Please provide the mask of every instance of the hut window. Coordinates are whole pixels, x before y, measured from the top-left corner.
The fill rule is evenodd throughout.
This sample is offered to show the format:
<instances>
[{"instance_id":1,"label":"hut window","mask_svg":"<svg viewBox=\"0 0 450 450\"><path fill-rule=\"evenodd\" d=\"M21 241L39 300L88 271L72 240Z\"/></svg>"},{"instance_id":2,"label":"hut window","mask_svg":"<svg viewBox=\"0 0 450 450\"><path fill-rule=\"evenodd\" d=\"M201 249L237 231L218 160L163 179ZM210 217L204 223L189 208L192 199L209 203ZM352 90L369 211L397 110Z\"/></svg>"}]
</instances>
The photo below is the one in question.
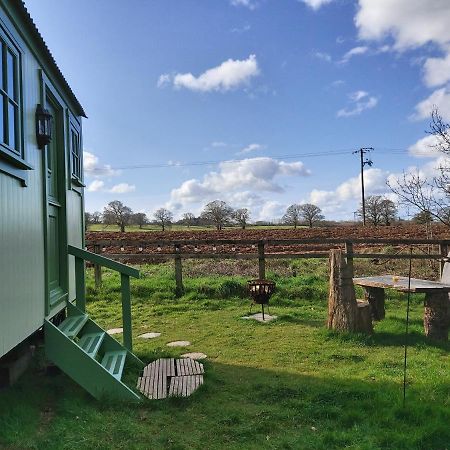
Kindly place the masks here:
<instances>
[{"instance_id":1,"label":"hut window","mask_svg":"<svg viewBox=\"0 0 450 450\"><path fill-rule=\"evenodd\" d=\"M78 132L72 128L70 133L71 145L71 159L72 173L72 177L80 181L82 180L82 167L81 154L80 137Z\"/></svg>"},{"instance_id":2,"label":"hut window","mask_svg":"<svg viewBox=\"0 0 450 450\"><path fill-rule=\"evenodd\" d=\"M20 104L19 93L18 56L2 38L1 43L1 51L0 66L1 64L0 77L0 103L2 114L0 114L3 120L0 120L0 140L3 145L18 156L22 158L19 126L20 124Z\"/></svg>"},{"instance_id":3,"label":"hut window","mask_svg":"<svg viewBox=\"0 0 450 450\"><path fill-rule=\"evenodd\" d=\"M28 177L24 171L34 169L26 160L25 147L23 143L22 96L22 76L21 71L22 57L22 53L20 49L9 36L4 28L0 24L0 172L8 174L20 180L23 186L26 186Z\"/></svg>"}]
</instances>

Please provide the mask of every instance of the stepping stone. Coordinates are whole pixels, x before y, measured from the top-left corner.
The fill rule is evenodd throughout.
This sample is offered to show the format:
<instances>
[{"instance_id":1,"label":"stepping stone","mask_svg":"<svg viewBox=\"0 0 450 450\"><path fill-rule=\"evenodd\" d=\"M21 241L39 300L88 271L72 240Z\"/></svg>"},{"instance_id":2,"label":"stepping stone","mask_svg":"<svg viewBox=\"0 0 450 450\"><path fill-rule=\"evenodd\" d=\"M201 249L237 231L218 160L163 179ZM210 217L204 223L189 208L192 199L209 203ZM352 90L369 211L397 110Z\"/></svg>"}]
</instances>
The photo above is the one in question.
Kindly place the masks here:
<instances>
[{"instance_id":1,"label":"stepping stone","mask_svg":"<svg viewBox=\"0 0 450 450\"><path fill-rule=\"evenodd\" d=\"M167 346L172 347L184 347L189 346L192 344L188 341L175 341L168 343Z\"/></svg>"},{"instance_id":2,"label":"stepping stone","mask_svg":"<svg viewBox=\"0 0 450 450\"><path fill-rule=\"evenodd\" d=\"M123 333L123 328L115 328L107 330L107 333L110 335L120 334Z\"/></svg>"},{"instance_id":3,"label":"stepping stone","mask_svg":"<svg viewBox=\"0 0 450 450\"><path fill-rule=\"evenodd\" d=\"M190 358L194 360L199 360L207 358L207 355L203 353L199 352L194 352L190 353L186 353L180 356L183 358Z\"/></svg>"},{"instance_id":4,"label":"stepping stone","mask_svg":"<svg viewBox=\"0 0 450 450\"><path fill-rule=\"evenodd\" d=\"M257 313L250 316L245 316L241 317L242 319L251 320L255 320L259 322L266 323L273 321L273 320L277 319L278 316L272 315L274 316L265 313L264 316L264 321L263 318L262 313Z\"/></svg>"},{"instance_id":5,"label":"stepping stone","mask_svg":"<svg viewBox=\"0 0 450 450\"><path fill-rule=\"evenodd\" d=\"M140 338L147 339L151 339L159 337L161 334L162 333L152 332L147 332L149 333L145 333L138 336Z\"/></svg>"},{"instance_id":6,"label":"stepping stone","mask_svg":"<svg viewBox=\"0 0 450 450\"><path fill-rule=\"evenodd\" d=\"M137 387L141 393L150 399L163 399L169 397L186 397L192 394L203 383L204 365L190 358L175 359L173 358L163 358L152 362L144 368L142 374L137 381Z\"/></svg>"}]
</instances>

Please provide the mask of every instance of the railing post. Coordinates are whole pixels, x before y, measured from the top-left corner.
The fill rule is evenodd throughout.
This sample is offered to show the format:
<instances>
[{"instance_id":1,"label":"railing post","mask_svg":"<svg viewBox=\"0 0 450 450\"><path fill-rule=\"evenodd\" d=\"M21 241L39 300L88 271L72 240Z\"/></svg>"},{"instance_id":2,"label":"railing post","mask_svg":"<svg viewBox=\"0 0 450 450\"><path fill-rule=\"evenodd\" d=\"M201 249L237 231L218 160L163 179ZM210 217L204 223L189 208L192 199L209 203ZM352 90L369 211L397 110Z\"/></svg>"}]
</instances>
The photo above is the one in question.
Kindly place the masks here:
<instances>
[{"instance_id":1,"label":"railing post","mask_svg":"<svg viewBox=\"0 0 450 450\"><path fill-rule=\"evenodd\" d=\"M345 244L346 262L352 276L353 278L354 274L353 255L354 252L353 247L353 243L350 241L346 241Z\"/></svg>"},{"instance_id":2,"label":"railing post","mask_svg":"<svg viewBox=\"0 0 450 450\"><path fill-rule=\"evenodd\" d=\"M444 258L446 258L448 254L448 244L444 242L440 242L442 243L439 243L439 252L442 258L441 260L440 263L440 276L442 277L443 270L445 262L443 259Z\"/></svg>"},{"instance_id":3,"label":"railing post","mask_svg":"<svg viewBox=\"0 0 450 450\"><path fill-rule=\"evenodd\" d=\"M180 251L180 247L179 245L175 245L175 255L174 259L175 265L175 269L176 291L176 295L177 297L181 297L183 295L184 291L183 281L182 276L182 261Z\"/></svg>"},{"instance_id":4,"label":"railing post","mask_svg":"<svg viewBox=\"0 0 450 450\"><path fill-rule=\"evenodd\" d=\"M101 265L97 264L94 264L95 289L96 288L97 289L101 287L102 283L102 269ZM94 247L94 253L99 254L100 254L100 248L101 248L99 244L95 244Z\"/></svg>"},{"instance_id":5,"label":"railing post","mask_svg":"<svg viewBox=\"0 0 450 450\"><path fill-rule=\"evenodd\" d=\"M258 244L258 251L259 271L259 279L265 279L265 245L263 241L259 241Z\"/></svg>"},{"instance_id":6,"label":"railing post","mask_svg":"<svg viewBox=\"0 0 450 450\"><path fill-rule=\"evenodd\" d=\"M80 310L84 312L86 305L85 282L85 263L83 259L75 256L75 276L76 298L76 305Z\"/></svg>"},{"instance_id":7,"label":"railing post","mask_svg":"<svg viewBox=\"0 0 450 450\"><path fill-rule=\"evenodd\" d=\"M122 308L123 332L123 336L124 346L132 353L132 333L131 310L130 283L130 280L128 275L121 273L121 286Z\"/></svg>"}]
</instances>

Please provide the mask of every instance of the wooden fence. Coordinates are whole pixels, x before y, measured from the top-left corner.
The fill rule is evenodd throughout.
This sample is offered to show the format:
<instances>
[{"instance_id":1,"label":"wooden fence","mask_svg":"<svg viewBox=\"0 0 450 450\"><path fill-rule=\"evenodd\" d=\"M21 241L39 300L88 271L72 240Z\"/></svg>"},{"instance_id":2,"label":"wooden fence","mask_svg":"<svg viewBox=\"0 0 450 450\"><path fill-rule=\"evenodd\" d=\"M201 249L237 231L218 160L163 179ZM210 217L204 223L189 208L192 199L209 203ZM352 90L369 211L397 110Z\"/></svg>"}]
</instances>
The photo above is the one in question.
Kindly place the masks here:
<instances>
[{"instance_id":1,"label":"wooden fence","mask_svg":"<svg viewBox=\"0 0 450 450\"><path fill-rule=\"evenodd\" d=\"M404 239L325 239L311 238L301 239L234 240L230 239L212 240L152 240L116 239L90 240L86 241L86 246L95 253L103 253L108 257L114 260L138 264L151 261L162 261L170 259L174 259L174 264L177 295L181 295L184 289L182 259L258 259L258 275L261 280L265 278L267 259L329 258L329 249L338 247L343 248L348 262L353 265L353 258L386 259L418 259L439 260L442 268L450 246L450 240ZM362 251L355 251L354 246L363 246L365 250L375 247L391 246L400 247L399 251L386 253ZM95 283L97 287L101 284L102 278L101 266L94 265ZM324 250L307 251L307 246L324 247ZM404 253L410 247L420 249L420 253ZM276 251L277 247L295 249L295 251ZM120 253L111 253L106 251L111 248L119 249Z\"/></svg>"}]
</instances>

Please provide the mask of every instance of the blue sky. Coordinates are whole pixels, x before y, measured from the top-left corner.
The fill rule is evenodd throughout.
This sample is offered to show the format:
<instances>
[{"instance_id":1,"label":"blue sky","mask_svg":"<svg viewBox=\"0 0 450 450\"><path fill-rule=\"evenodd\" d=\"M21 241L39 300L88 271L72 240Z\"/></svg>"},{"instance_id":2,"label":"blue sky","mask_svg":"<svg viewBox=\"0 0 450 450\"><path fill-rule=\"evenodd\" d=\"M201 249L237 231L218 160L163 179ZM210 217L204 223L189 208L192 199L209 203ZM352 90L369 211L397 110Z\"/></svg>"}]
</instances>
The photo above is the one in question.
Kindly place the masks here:
<instances>
[{"instance_id":1,"label":"blue sky","mask_svg":"<svg viewBox=\"0 0 450 450\"><path fill-rule=\"evenodd\" d=\"M366 171L367 195L389 193L385 182L414 167L431 174L440 159L427 148L431 141L425 134L432 105L436 103L445 119L450 119L450 2L439 0L253 0L130 0L126 2L109 0L79 0L76 7L69 0L25 0L27 6L60 67L90 118L83 122L87 211L101 210L106 203L117 198L137 211L144 211L151 217L156 208L166 206L178 216L187 211L198 214L206 202L220 198L235 207L249 207L253 219L278 219L291 203L313 202L320 206L328 219L351 219L360 202L359 160L352 152L362 146L374 147L372 168Z\"/></svg>"}]
</instances>

